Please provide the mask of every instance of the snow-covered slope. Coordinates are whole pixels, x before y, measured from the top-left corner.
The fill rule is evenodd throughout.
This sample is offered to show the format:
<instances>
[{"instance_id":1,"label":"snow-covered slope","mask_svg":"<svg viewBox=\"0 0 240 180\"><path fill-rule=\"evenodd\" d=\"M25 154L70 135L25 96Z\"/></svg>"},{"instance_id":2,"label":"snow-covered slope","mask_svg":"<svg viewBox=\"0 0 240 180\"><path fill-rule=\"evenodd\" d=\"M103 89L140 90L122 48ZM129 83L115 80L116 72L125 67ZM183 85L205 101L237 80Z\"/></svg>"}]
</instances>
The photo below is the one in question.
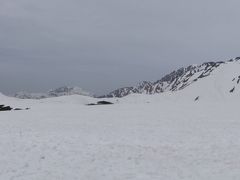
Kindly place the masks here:
<instances>
[{"instance_id":1,"label":"snow-covered slope","mask_svg":"<svg viewBox=\"0 0 240 180\"><path fill-rule=\"evenodd\" d=\"M115 105L99 106L88 106L84 104L96 101L97 99L85 96L67 96L37 100L25 100L1 96L0 101L8 105L27 107L31 110L0 112L0 180L7 180L43 180L75 179L100 180L153 180L166 179L177 180L181 179L188 180L196 180L209 179L213 180L240 179L239 167L240 161L240 146L239 99L235 101L217 102L212 99L208 101L204 98L208 90L203 90L198 102L191 100L197 95L194 93L188 97L188 93L185 89L169 95L168 93L151 95L132 95L119 99L110 99ZM191 86L199 94L200 84L195 87ZM237 81L233 81L228 85L236 85ZM229 79L227 74L223 80Z\"/></svg>"},{"instance_id":2,"label":"snow-covered slope","mask_svg":"<svg viewBox=\"0 0 240 180\"><path fill-rule=\"evenodd\" d=\"M66 86L51 90L47 93L33 93L23 92L19 92L14 95L14 97L22 99L41 99L55 97L63 96L74 95L78 95L91 96L91 94L78 87L69 87Z\"/></svg>"},{"instance_id":3,"label":"snow-covered slope","mask_svg":"<svg viewBox=\"0 0 240 180\"><path fill-rule=\"evenodd\" d=\"M204 80L215 72L217 70L226 66L226 69L229 64L236 65L234 64L239 65L240 60L239 56L238 58L232 59L226 62L221 61L219 62L210 62L204 63L201 65L192 65L185 68L181 68L165 76L159 80L155 82L154 83L145 81L136 86L132 87L127 87L118 89L102 97L122 97L126 96L130 94L153 94L171 91L178 91L184 89L189 86L197 82L198 81L206 81ZM236 82L239 74L237 75L233 75L232 79L236 78Z\"/></svg>"},{"instance_id":4,"label":"snow-covered slope","mask_svg":"<svg viewBox=\"0 0 240 180\"><path fill-rule=\"evenodd\" d=\"M150 95L137 93L121 98L108 98L114 105L96 106L85 106L89 103L96 103L99 99L87 96L78 95L66 96L36 100L32 99L20 99L8 97L0 94L0 103L14 107L29 107L31 110L0 112L0 180L34 180L84 179L91 180L166 180L198 180L209 179L213 180L240 179L239 167L240 163L240 117L239 113L240 99L240 61L235 59L228 62L215 64L211 63L200 66L193 66L189 70L185 69L166 78L169 83L164 86L167 91Z\"/></svg>"}]
</instances>

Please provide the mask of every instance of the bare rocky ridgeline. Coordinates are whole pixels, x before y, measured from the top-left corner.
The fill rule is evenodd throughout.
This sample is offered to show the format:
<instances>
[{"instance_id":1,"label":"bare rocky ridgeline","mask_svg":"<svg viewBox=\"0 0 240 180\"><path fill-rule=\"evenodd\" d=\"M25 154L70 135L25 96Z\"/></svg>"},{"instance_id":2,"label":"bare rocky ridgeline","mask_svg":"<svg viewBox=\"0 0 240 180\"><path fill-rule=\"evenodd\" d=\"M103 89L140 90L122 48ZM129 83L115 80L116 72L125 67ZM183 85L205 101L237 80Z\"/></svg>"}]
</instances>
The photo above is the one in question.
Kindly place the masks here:
<instances>
[{"instance_id":1,"label":"bare rocky ridgeline","mask_svg":"<svg viewBox=\"0 0 240 180\"><path fill-rule=\"evenodd\" d=\"M225 62L221 61L217 62L208 62L204 63L201 65L191 65L187 67L183 68L181 68L168 74L156 82L144 81L140 83L136 86L128 87L121 88L113 91L106 95L100 96L100 98L122 97L126 96L130 94L153 94L165 92L170 91L176 91L181 90L185 88L193 83L198 81L202 79L203 78L208 77L215 70L220 66L226 64L224 63L229 63L233 62L238 61L240 60L240 57L237 57L237 58L229 60Z\"/></svg>"},{"instance_id":2,"label":"bare rocky ridgeline","mask_svg":"<svg viewBox=\"0 0 240 180\"><path fill-rule=\"evenodd\" d=\"M201 80L211 75L211 73L215 71L218 67L223 66L227 63L233 63L237 61L240 61L240 57L236 57L238 58L231 59L227 61L209 62L204 63L200 65L189 65L191 66L181 68L168 74L156 82L144 81L135 86L127 87L120 88L111 92L108 94L97 97L100 98L109 98L116 97L120 98L126 96L130 94L154 94L172 91L172 92L181 90L196 82ZM92 96L91 94L77 87L69 87L66 86L51 90L46 93L35 93L19 92L13 96L22 99L41 99L46 98L63 96L72 95L77 95ZM240 81L240 76L238 77L233 77L233 82L236 82L236 86ZM232 94L235 90L235 88L231 87L230 91Z\"/></svg>"}]
</instances>

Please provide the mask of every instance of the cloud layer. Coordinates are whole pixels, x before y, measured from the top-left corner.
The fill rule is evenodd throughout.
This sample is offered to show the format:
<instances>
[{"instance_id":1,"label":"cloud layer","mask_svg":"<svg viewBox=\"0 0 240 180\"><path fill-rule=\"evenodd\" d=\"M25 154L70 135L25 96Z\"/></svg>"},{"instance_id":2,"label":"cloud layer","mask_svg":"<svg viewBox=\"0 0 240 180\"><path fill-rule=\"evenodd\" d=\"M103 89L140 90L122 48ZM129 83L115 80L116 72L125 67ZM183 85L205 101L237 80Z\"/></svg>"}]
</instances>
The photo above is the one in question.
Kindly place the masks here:
<instances>
[{"instance_id":1,"label":"cloud layer","mask_svg":"<svg viewBox=\"0 0 240 180\"><path fill-rule=\"evenodd\" d=\"M190 64L194 64L212 60L223 60L230 57L239 56L240 38L239 8L240 2L236 0L181 0L100 0L12 0L0 0L0 92L11 93L24 90L37 92L64 85L74 85L79 86L97 94L102 94L118 87L130 85L142 80L157 80L164 74L178 67Z\"/></svg>"}]
</instances>

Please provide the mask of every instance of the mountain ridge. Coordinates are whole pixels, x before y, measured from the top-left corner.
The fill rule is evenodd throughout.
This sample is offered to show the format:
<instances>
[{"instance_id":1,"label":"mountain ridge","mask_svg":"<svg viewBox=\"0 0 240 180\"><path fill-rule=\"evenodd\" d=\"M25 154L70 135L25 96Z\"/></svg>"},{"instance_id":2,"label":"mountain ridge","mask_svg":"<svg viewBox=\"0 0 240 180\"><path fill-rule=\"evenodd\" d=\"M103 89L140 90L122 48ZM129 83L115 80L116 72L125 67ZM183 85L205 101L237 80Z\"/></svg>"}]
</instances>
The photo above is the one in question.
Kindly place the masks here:
<instances>
[{"instance_id":1,"label":"mountain ridge","mask_svg":"<svg viewBox=\"0 0 240 180\"><path fill-rule=\"evenodd\" d=\"M240 57L236 57L236 58L225 61L210 62L206 62L200 65L192 65L185 67L180 68L162 77L161 79L154 82L147 81L143 81L138 84L138 85L130 87L125 87L117 89L105 95L98 97L101 98L112 98L114 97L119 98L132 94L154 94L161 93L169 91L175 92L181 90L198 81L207 77L220 66L227 63L231 63L233 62L240 61Z\"/></svg>"},{"instance_id":2,"label":"mountain ridge","mask_svg":"<svg viewBox=\"0 0 240 180\"><path fill-rule=\"evenodd\" d=\"M42 99L54 97L66 96L73 95L79 95L88 96L92 96L91 94L83 90L81 89L83 88L75 87L63 86L58 88L49 90L47 93L33 93L23 92L19 92L13 95L15 97L21 99Z\"/></svg>"}]
</instances>

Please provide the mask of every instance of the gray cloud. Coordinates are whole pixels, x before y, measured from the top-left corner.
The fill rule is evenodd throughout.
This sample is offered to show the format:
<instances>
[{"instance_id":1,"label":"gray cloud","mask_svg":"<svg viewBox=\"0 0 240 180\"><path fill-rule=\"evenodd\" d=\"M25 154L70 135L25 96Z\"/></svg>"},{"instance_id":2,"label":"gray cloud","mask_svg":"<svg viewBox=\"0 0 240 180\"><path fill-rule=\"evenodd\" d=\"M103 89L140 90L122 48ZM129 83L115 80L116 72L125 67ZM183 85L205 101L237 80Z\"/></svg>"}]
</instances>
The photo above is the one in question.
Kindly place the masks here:
<instances>
[{"instance_id":1,"label":"gray cloud","mask_svg":"<svg viewBox=\"0 0 240 180\"><path fill-rule=\"evenodd\" d=\"M223 60L231 57L238 56L240 44L239 37L240 24L238 19L240 15L239 7L240 2L236 0L158 0L67 0L0 0L0 92L11 93L22 90L33 91L46 91L47 89L63 85L77 85L99 95L118 87L131 85L143 80L156 80L166 73L178 67L213 60Z\"/></svg>"}]
</instances>

